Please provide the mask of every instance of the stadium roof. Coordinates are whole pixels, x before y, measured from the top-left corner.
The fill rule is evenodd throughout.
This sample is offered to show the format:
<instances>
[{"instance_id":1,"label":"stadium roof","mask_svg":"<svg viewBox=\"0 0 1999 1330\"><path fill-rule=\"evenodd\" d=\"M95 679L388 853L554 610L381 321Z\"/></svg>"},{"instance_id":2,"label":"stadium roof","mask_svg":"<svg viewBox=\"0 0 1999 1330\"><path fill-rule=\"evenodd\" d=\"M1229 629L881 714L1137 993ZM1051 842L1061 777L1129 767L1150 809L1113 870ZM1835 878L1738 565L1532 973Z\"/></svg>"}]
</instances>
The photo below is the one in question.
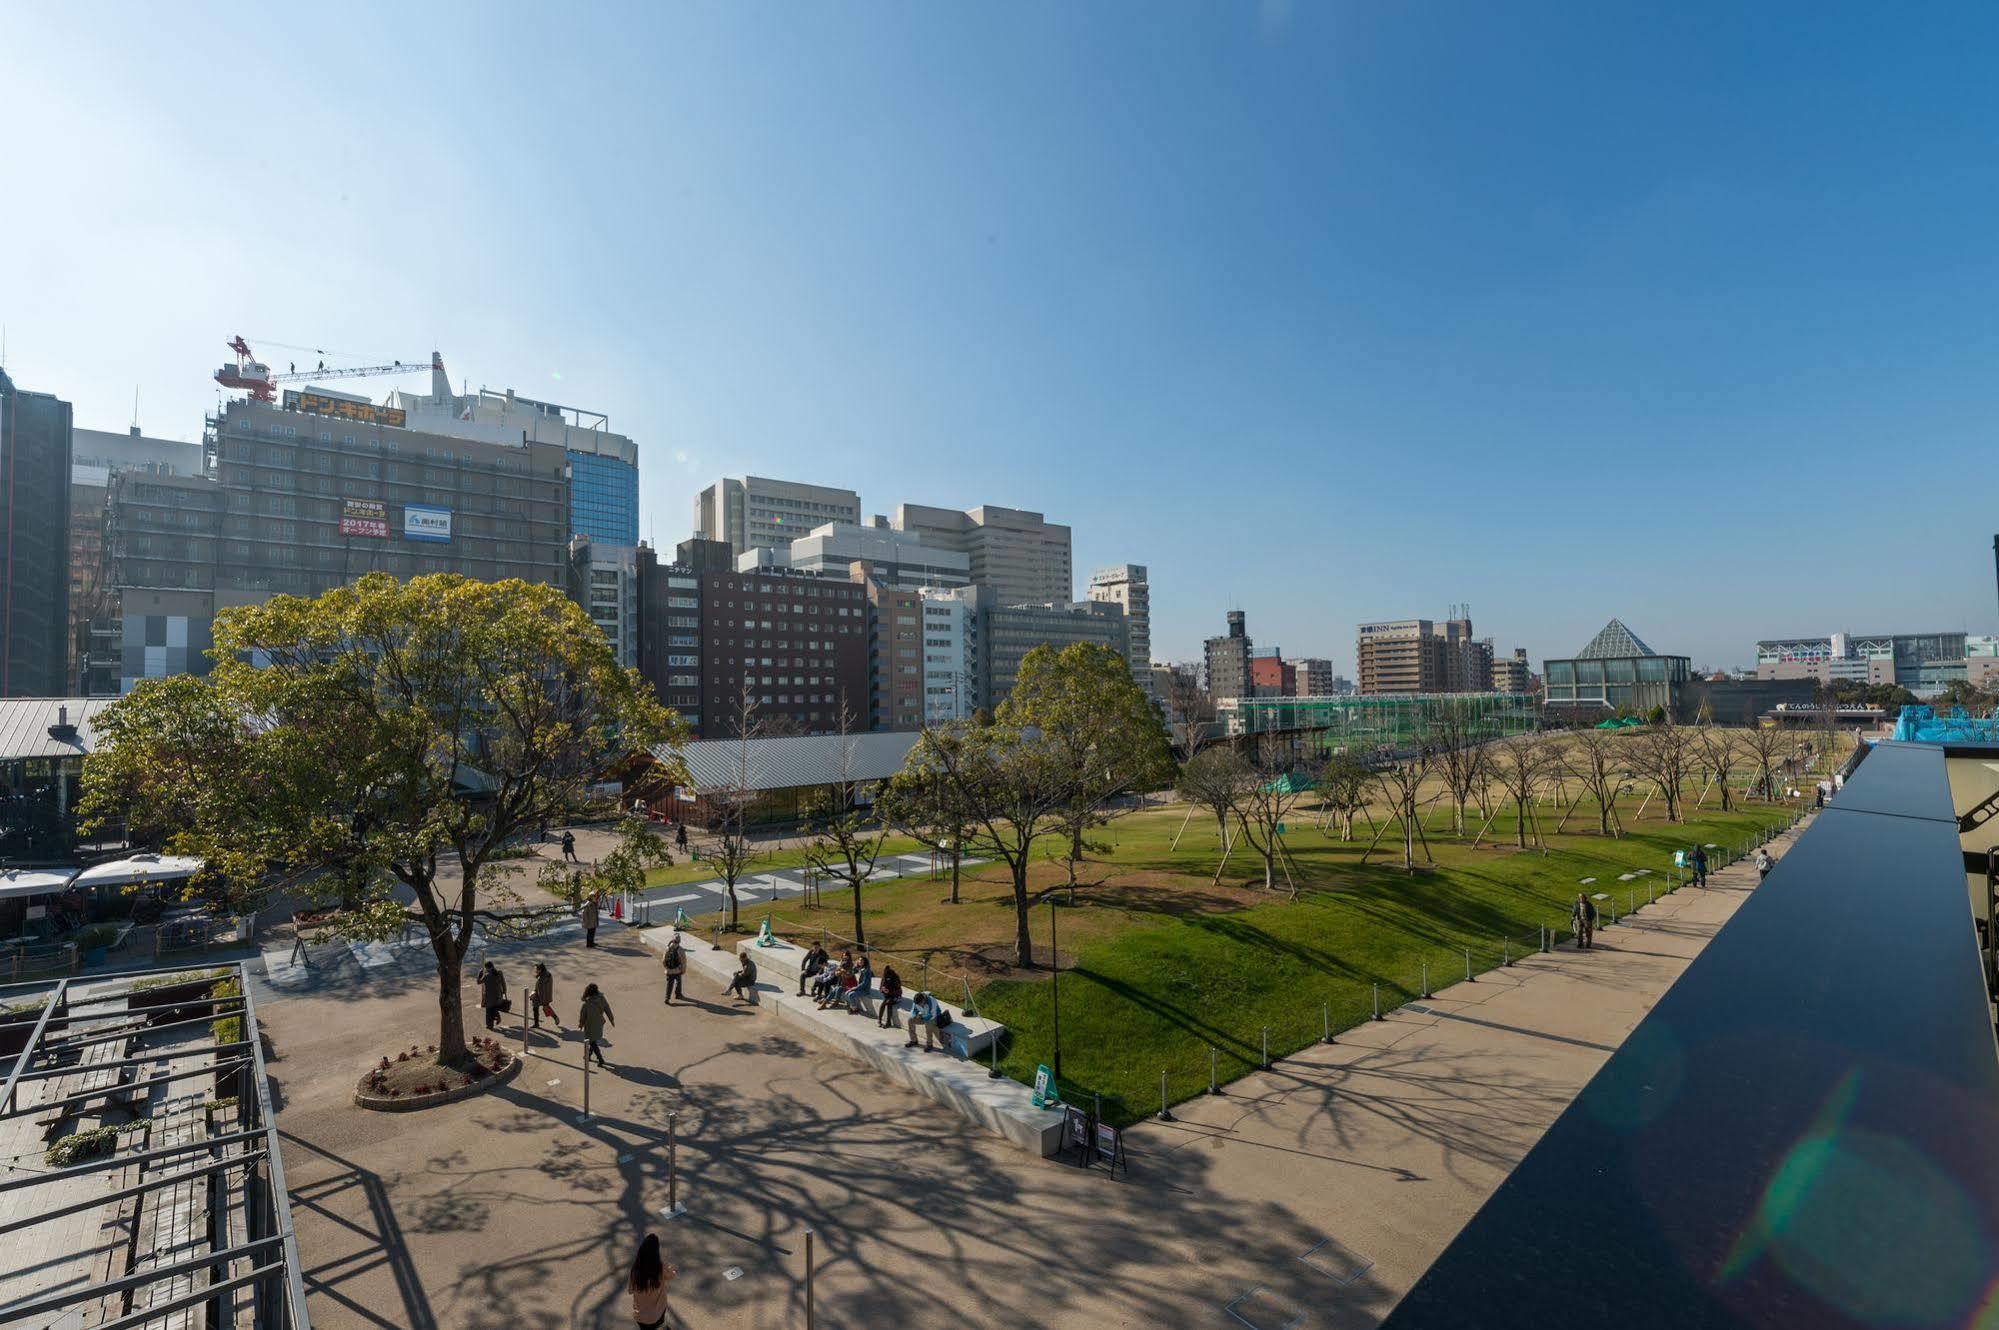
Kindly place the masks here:
<instances>
[{"instance_id":1,"label":"stadium roof","mask_svg":"<svg viewBox=\"0 0 1999 1330\"><path fill-rule=\"evenodd\" d=\"M1656 656L1655 652L1617 618L1612 618L1578 654L1574 659L1606 659Z\"/></svg>"},{"instance_id":2,"label":"stadium roof","mask_svg":"<svg viewBox=\"0 0 1999 1330\"><path fill-rule=\"evenodd\" d=\"M846 782L883 781L899 770L918 737L916 731L846 735L789 736L744 740L728 739L689 742L678 749L654 748L653 757L667 763L677 756L689 775L691 787L698 791L740 787L760 791L810 787Z\"/></svg>"}]
</instances>

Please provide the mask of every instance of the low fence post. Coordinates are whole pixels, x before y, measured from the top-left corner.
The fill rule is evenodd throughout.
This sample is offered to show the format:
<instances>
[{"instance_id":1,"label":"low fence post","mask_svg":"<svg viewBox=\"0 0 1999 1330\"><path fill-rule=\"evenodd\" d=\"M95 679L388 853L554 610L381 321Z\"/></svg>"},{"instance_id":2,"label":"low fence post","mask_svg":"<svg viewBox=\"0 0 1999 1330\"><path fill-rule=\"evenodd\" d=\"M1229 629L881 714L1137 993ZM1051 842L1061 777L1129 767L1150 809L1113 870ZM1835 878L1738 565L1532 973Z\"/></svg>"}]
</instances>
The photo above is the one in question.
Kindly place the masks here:
<instances>
[{"instance_id":1,"label":"low fence post","mask_svg":"<svg viewBox=\"0 0 1999 1330\"><path fill-rule=\"evenodd\" d=\"M1323 1041L1329 1043L1333 1042L1333 1037L1330 1026L1330 1003L1327 1001L1322 1004L1322 1019Z\"/></svg>"},{"instance_id":2,"label":"low fence post","mask_svg":"<svg viewBox=\"0 0 1999 1330\"><path fill-rule=\"evenodd\" d=\"M1377 980L1373 985L1372 1019L1379 1021L1381 1017L1379 994L1379 984Z\"/></svg>"},{"instance_id":3,"label":"low fence post","mask_svg":"<svg viewBox=\"0 0 1999 1330\"><path fill-rule=\"evenodd\" d=\"M1510 955L1510 935L1503 937L1503 965L1510 967L1512 963Z\"/></svg>"},{"instance_id":4,"label":"low fence post","mask_svg":"<svg viewBox=\"0 0 1999 1330\"><path fill-rule=\"evenodd\" d=\"M1464 948L1465 970L1465 980L1468 982L1475 982L1472 966L1471 954L1469 948Z\"/></svg>"},{"instance_id":5,"label":"low fence post","mask_svg":"<svg viewBox=\"0 0 1999 1330\"><path fill-rule=\"evenodd\" d=\"M1211 1043L1209 1047L1210 1053L1210 1080L1208 1092L1211 1096L1219 1093L1217 1078L1217 1055L1215 1047Z\"/></svg>"},{"instance_id":6,"label":"low fence post","mask_svg":"<svg viewBox=\"0 0 1999 1330\"><path fill-rule=\"evenodd\" d=\"M1173 1121L1174 1119L1167 1106L1167 1071L1162 1067L1160 1074L1160 1098L1161 1106L1157 1116L1159 1121Z\"/></svg>"},{"instance_id":7,"label":"low fence post","mask_svg":"<svg viewBox=\"0 0 1999 1330\"><path fill-rule=\"evenodd\" d=\"M814 1330L814 1229L808 1228L804 1232L805 1242L805 1320L806 1330Z\"/></svg>"},{"instance_id":8,"label":"low fence post","mask_svg":"<svg viewBox=\"0 0 1999 1330\"><path fill-rule=\"evenodd\" d=\"M1652 905L1656 903L1652 881L1648 878L1647 884L1648 898L1648 906Z\"/></svg>"},{"instance_id":9,"label":"low fence post","mask_svg":"<svg viewBox=\"0 0 1999 1330\"><path fill-rule=\"evenodd\" d=\"M586 1042L582 1059L583 1067L583 1105L582 1112L577 1121L579 1125L591 1121L590 1104L590 1060L589 1049Z\"/></svg>"},{"instance_id":10,"label":"low fence post","mask_svg":"<svg viewBox=\"0 0 1999 1330\"><path fill-rule=\"evenodd\" d=\"M1268 1046L1268 1040L1269 1026L1264 1026L1262 1030L1262 1067L1267 1070L1271 1064Z\"/></svg>"},{"instance_id":11,"label":"low fence post","mask_svg":"<svg viewBox=\"0 0 1999 1330\"><path fill-rule=\"evenodd\" d=\"M1431 995L1428 974L1427 960L1426 958L1421 962L1422 967L1421 996L1428 999Z\"/></svg>"}]
</instances>

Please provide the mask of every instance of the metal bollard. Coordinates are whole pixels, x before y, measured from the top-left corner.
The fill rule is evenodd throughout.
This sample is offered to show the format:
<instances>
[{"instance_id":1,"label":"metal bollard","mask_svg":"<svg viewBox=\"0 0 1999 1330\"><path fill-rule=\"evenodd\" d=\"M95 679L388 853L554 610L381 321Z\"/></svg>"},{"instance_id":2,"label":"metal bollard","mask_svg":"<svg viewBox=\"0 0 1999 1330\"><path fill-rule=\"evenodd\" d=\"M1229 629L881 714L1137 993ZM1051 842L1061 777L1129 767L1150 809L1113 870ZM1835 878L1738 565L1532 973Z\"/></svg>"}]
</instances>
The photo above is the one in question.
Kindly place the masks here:
<instances>
[{"instance_id":1,"label":"metal bollard","mask_svg":"<svg viewBox=\"0 0 1999 1330\"><path fill-rule=\"evenodd\" d=\"M994 1029L989 1040L990 1068L987 1079L997 1079L1000 1075L997 1052L999 1035L999 1029Z\"/></svg>"},{"instance_id":2,"label":"metal bollard","mask_svg":"<svg viewBox=\"0 0 1999 1330\"><path fill-rule=\"evenodd\" d=\"M1322 1004L1322 1018L1323 1040L1328 1043L1334 1042L1330 1026L1330 1003L1328 1001Z\"/></svg>"},{"instance_id":3,"label":"metal bollard","mask_svg":"<svg viewBox=\"0 0 1999 1330\"><path fill-rule=\"evenodd\" d=\"M1652 882L1648 879L1647 883L1648 899L1648 906L1655 904L1654 888Z\"/></svg>"},{"instance_id":4,"label":"metal bollard","mask_svg":"<svg viewBox=\"0 0 1999 1330\"><path fill-rule=\"evenodd\" d=\"M1635 889L1629 889L1627 895L1627 914L1635 912Z\"/></svg>"},{"instance_id":5,"label":"metal bollard","mask_svg":"<svg viewBox=\"0 0 1999 1330\"><path fill-rule=\"evenodd\" d=\"M587 1043L584 1047L583 1066L583 1107L582 1112L577 1121L579 1125L587 1123L591 1120L590 1105L590 1059Z\"/></svg>"},{"instance_id":6,"label":"metal bollard","mask_svg":"<svg viewBox=\"0 0 1999 1330\"><path fill-rule=\"evenodd\" d=\"M1512 963L1510 955L1510 936L1503 937L1503 964L1510 967Z\"/></svg>"},{"instance_id":7,"label":"metal bollard","mask_svg":"<svg viewBox=\"0 0 1999 1330\"><path fill-rule=\"evenodd\" d=\"M1267 1070L1271 1064L1268 1049L1268 1027L1264 1026L1262 1033L1262 1067Z\"/></svg>"},{"instance_id":8,"label":"metal bollard","mask_svg":"<svg viewBox=\"0 0 1999 1330\"><path fill-rule=\"evenodd\" d=\"M1422 960L1422 970L1421 993L1422 997L1427 998L1431 996L1430 987L1428 977L1427 959Z\"/></svg>"},{"instance_id":9,"label":"metal bollard","mask_svg":"<svg viewBox=\"0 0 1999 1330\"><path fill-rule=\"evenodd\" d=\"M1378 1021L1381 1019L1381 1014L1379 996L1379 982L1373 983L1373 1000L1372 1019Z\"/></svg>"},{"instance_id":10,"label":"metal bollard","mask_svg":"<svg viewBox=\"0 0 1999 1330\"><path fill-rule=\"evenodd\" d=\"M1220 1093L1217 1078L1217 1056L1215 1047L1210 1044L1210 1081L1208 1093L1214 1095Z\"/></svg>"},{"instance_id":11,"label":"metal bollard","mask_svg":"<svg viewBox=\"0 0 1999 1330\"><path fill-rule=\"evenodd\" d=\"M1159 1121L1173 1121L1174 1119L1167 1106L1167 1072L1162 1068L1160 1075L1160 1092L1161 1106L1157 1116Z\"/></svg>"},{"instance_id":12,"label":"metal bollard","mask_svg":"<svg viewBox=\"0 0 1999 1330\"><path fill-rule=\"evenodd\" d=\"M813 1330L814 1322L814 1229L808 1228L804 1232L806 1273L805 1282L805 1320L806 1330Z\"/></svg>"},{"instance_id":13,"label":"metal bollard","mask_svg":"<svg viewBox=\"0 0 1999 1330\"><path fill-rule=\"evenodd\" d=\"M1465 968L1465 978L1466 982L1476 982L1472 970L1472 964L1470 950L1464 948Z\"/></svg>"}]
</instances>

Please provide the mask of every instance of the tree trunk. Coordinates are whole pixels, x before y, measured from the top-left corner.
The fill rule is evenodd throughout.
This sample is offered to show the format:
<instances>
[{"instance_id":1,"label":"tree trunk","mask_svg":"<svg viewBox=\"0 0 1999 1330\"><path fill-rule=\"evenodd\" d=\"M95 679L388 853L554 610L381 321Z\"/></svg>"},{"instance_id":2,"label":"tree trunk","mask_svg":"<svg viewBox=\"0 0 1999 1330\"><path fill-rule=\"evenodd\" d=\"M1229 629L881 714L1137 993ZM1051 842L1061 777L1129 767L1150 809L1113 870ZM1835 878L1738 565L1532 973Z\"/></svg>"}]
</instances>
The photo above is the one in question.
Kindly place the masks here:
<instances>
[{"instance_id":1,"label":"tree trunk","mask_svg":"<svg viewBox=\"0 0 1999 1330\"><path fill-rule=\"evenodd\" d=\"M1405 873L1413 876L1414 866L1413 858L1415 833L1414 822L1416 811L1413 799L1406 801L1403 820L1405 847Z\"/></svg>"},{"instance_id":2,"label":"tree trunk","mask_svg":"<svg viewBox=\"0 0 1999 1330\"><path fill-rule=\"evenodd\" d=\"M728 916L727 929L732 932L739 931L739 907L734 874L724 878L726 899L728 904Z\"/></svg>"},{"instance_id":3,"label":"tree trunk","mask_svg":"<svg viewBox=\"0 0 1999 1330\"><path fill-rule=\"evenodd\" d=\"M439 985L439 1024L437 1061L440 1066L461 1066L469 1058L463 1016L463 992L462 959L448 937L435 947Z\"/></svg>"},{"instance_id":4,"label":"tree trunk","mask_svg":"<svg viewBox=\"0 0 1999 1330\"><path fill-rule=\"evenodd\" d=\"M1029 916L1026 856L1022 855L1010 865L1016 917L1016 965L1023 970L1031 969L1033 962L1033 951L1029 928Z\"/></svg>"},{"instance_id":5,"label":"tree trunk","mask_svg":"<svg viewBox=\"0 0 1999 1330\"><path fill-rule=\"evenodd\" d=\"M1263 850L1265 887L1267 891L1275 891L1275 849L1276 841L1274 834Z\"/></svg>"},{"instance_id":6,"label":"tree trunk","mask_svg":"<svg viewBox=\"0 0 1999 1330\"><path fill-rule=\"evenodd\" d=\"M960 868L961 852L954 837L953 847L951 852L952 858L951 896L949 901L954 905L960 903Z\"/></svg>"},{"instance_id":7,"label":"tree trunk","mask_svg":"<svg viewBox=\"0 0 1999 1330\"><path fill-rule=\"evenodd\" d=\"M854 935L857 945L865 946L864 926L862 913L861 890L861 874L858 864L850 858L849 863L852 883Z\"/></svg>"}]
</instances>

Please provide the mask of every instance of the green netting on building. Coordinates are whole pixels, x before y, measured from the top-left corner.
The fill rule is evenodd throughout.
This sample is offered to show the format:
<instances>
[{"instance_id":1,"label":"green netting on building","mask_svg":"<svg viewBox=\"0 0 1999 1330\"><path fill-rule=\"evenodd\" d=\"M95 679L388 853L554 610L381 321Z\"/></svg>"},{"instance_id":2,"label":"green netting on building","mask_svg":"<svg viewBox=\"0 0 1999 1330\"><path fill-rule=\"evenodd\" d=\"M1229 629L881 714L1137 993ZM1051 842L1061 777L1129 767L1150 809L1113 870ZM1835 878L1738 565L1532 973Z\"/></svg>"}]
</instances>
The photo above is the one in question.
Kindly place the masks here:
<instances>
[{"instance_id":1,"label":"green netting on building","mask_svg":"<svg viewBox=\"0 0 1999 1330\"><path fill-rule=\"evenodd\" d=\"M1405 749L1435 738L1441 727L1461 728L1482 739L1535 731L1540 727L1539 698L1532 694L1467 693L1348 697L1269 697L1228 699L1218 707L1229 736L1308 735L1319 737L1322 747L1372 751L1380 748Z\"/></svg>"}]
</instances>

